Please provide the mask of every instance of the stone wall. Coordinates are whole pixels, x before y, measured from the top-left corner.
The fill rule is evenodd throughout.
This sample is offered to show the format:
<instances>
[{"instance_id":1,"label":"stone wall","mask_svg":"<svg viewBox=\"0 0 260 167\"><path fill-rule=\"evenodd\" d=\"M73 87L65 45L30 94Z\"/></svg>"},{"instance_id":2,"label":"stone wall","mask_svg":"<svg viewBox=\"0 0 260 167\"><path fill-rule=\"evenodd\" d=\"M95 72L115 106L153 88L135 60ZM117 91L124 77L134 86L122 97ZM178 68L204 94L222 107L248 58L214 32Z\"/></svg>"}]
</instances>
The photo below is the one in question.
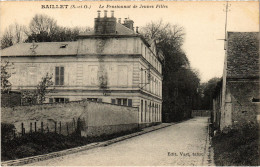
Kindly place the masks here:
<instances>
[{"instance_id":1,"label":"stone wall","mask_svg":"<svg viewBox=\"0 0 260 167\"><path fill-rule=\"evenodd\" d=\"M16 135L22 135L22 129L24 129L24 133L29 133L30 131L51 132L56 132L61 134L66 135L73 133L79 130L82 136L98 136L104 134L110 134L133 129L138 127L138 108L121 106L114 105L103 103L98 103L86 101L81 101L77 102L73 102L62 104L49 104L29 106L20 106L12 108L6 108L2 107L1 110L2 115L1 120L4 123L10 123L15 125L16 129Z\"/></svg>"},{"instance_id":2,"label":"stone wall","mask_svg":"<svg viewBox=\"0 0 260 167\"><path fill-rule=\"evenodd\" d=\"M248 122L256 122L257 120L257 115L259 111L259 102L252 102L253 97L254 98L258 98L259 100L259 84L258 80L252 81L238 81L228 82L228 88L231 94L232 108L232 124L242 124Z\"/></svg>"},{"instance_id":3,"label":"stone wall","mask_svg":"<svg viewBox=\"0 0 260 167\"><path fill-rule=\"evenodd\" d=\"M1 93L1 106L6 107L11 107L21 105L21 93L19 92L11 92L7 93Z\"/></svg>"}]
</instances>

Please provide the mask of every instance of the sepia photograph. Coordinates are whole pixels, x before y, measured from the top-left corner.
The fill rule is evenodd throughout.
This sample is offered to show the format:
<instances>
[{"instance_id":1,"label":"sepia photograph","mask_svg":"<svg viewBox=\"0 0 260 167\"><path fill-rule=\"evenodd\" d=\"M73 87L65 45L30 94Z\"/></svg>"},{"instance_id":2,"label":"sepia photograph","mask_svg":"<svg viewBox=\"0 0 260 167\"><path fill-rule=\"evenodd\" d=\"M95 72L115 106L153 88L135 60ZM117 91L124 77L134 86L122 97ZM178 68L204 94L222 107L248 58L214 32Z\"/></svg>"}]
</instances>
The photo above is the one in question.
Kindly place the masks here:
<instances>
[{"instance_id":1,"label":"sepia photograph","mask_svg":"<svg viewBox=\"0 0 260 167\"><path fill-rule=\"evenodd\" d=\"M260 115L259 67L260 46L259 17L260 1L255 1L0 1L0 37L1 81L1 166L260 166L260 149L259 131Z\"/></svg>"}]
</instances>

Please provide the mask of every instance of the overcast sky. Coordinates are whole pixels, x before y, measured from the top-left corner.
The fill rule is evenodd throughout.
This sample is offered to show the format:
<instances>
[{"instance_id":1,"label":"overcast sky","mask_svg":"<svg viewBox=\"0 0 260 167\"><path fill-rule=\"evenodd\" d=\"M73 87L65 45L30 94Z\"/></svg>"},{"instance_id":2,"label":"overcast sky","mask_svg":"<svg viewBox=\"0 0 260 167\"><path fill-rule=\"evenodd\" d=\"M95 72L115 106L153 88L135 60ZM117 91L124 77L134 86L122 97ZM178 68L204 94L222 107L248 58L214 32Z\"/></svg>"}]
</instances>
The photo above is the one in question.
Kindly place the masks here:
<instances>
[{"instance_id":1,"label":"overcast sky","mask_svg":"<svg viewBox=\"0 0 260 167\"><path fill-rule=\"evenodd\" d=\"M28 25L33 16L38 13L41 14L46 14L56 19L58 24L58 25L71 27L76 26L88 26L93 27L94 23L94 19L97 15L97 10L101 10L103 16L103 10L108 10L108 16L110 16L110 10L114 10L116 18L124 18L128 17L134 21L134 26L138 26L140 27L151 21L155 21L162 19L166 22L183 26L186 34L183 48L189 59L191 64L191 67L199 71L202 82L205 82L214 77L221 77L223 72L224 56L224 44L223 40L225 36L224 30L225 26L225 2L141 2L65 2L52 2L0 2L0 12L1 16L0 23L0 32L2 33L6 27L15 22L21 24ZM230 6L229 8L227 30L230 31L259 31L259 4L256 0L255 2L229 2ZM67 9L42 9L42 5L52 5L50 4L69 5ZM131 8L127 9L118 9L106 8L108 5L131 5ZM87 5L91 9L77 8L71 8L71 5L80 6ZM147 6L154 6L154 8L140 8L140 5ZM164 6L168 6L168 8L155 8L157 5ZM104 6L104 8L99 8L100 4ZM137 5L137 8L133 8L133 5Z\"/></svg>"}]
</instances>

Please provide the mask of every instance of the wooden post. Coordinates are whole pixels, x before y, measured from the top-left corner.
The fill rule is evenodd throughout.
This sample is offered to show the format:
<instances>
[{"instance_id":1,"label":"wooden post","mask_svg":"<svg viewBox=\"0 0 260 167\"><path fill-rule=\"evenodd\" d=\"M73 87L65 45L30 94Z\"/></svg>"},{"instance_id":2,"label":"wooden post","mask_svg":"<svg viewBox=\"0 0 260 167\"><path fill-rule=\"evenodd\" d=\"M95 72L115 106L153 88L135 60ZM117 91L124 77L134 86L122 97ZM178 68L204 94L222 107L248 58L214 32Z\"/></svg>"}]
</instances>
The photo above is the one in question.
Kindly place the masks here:
<instances>
[{"instance_id":1,"label":"wooden post","mask_svg":"<svg viewBox=\"0 0 260 167\"><path fill-rule=\"evenodd\" d=\"M30 121L30 133L32 133L32 123Z\"/></svg>"},{"instance_id":2,"label":"wooden post","mask_svg":"<svg viewBox=\"0 0 260 167\"><path fill-rule=\"evenodd\" d=\"M22 129L24 129L24 125L25 124L21 123L21 132L23 137L24 133L23 135L24 130Z\"/></svg>"},{"instance_id":3,"label":"wooden post","mask_svg":"<svg viewBox=\"0 0 260 167\"><path fill-rule=\"evenodd\" d=\"M43 122L41 122L41 133L43 133Z\"/></svg>"},{"instance_id":4,"label":"wooden post","mask_svg":"<svg viewBox=\"0 0 260 167\"><path fill-rule=\"evenodd\" d=\"M60 120L60 125L59 134L61 134L61 122Z\"/></svg>"}]
</instances>

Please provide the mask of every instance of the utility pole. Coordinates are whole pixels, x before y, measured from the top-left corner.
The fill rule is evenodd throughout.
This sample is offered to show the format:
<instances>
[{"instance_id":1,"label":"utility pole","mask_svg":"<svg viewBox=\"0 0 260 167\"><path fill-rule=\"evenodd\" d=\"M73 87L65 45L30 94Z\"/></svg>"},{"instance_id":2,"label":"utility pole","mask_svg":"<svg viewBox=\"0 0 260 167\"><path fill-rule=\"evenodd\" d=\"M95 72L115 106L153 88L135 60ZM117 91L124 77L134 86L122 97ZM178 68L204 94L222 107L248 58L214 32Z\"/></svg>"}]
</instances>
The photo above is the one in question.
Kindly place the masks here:
<instances>
[{"instance_id":1,"label":"utility pole","mask_svg":"<svg viewBox=\"0 0 260 167\"><path fill-rule=\"evenodd\" d=\"M226 50L226 46L227 36L227 28L228 14L229 10L230 11L229 7L232 5L227 2L229 1L226 1L225 9L222 10L224 11L226 15L225 16L225 38L223 39L217 39L220 40L224 40L224 50Z\"/></svg>"},{"instance_id":2,"label":"utility pole","mask_svg":"<svg viewBox=\"0 0 260 167\"><path fill-rule=\"evenodd\" d=\"M226 13L225 24L225 33L224 46L224 50L226 50L226 46L227 36L227 28L228 14L229 10L230 12L229 7L232 5L227 3L229 2L227 0L226 5L226 9L223 11Z\"/></svg>"}]
</instances>

